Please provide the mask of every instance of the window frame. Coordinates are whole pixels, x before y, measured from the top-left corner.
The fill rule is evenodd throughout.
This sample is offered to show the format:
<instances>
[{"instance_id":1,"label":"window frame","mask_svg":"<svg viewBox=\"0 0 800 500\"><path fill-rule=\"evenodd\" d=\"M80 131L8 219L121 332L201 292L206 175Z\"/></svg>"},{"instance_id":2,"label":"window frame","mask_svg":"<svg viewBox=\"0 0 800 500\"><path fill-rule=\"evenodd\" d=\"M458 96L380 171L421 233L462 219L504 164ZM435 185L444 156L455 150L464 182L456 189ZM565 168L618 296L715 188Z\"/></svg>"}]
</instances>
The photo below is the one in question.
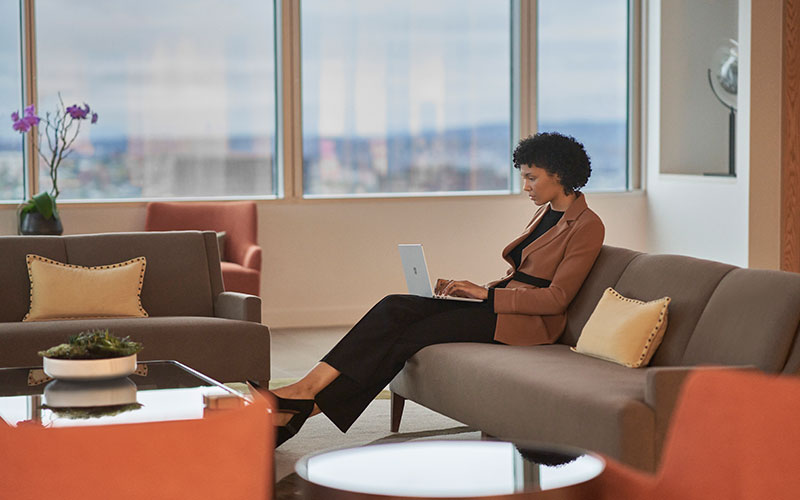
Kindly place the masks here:
<instances>
[{"instance_id":1,"label":"window frame","mask_svg":"<svg viewBox=\"0 0 800 500\"><path fill-rule=\"evenodd\" d=\"M281 0L273 0L274 10L273 25L275 67L274 86L276 94L275 143L272 162L274 193L259 195L186 196L181 197L173 196L153 198L98 198L74 199L59 197L58 205L83 206L116 204L125 205L144 205L150 201L169 202L228 201L252 200L257 201L268 201L280 199L283 187L282 181L284 169L279 162L278 153L280 149L278 145L280 131L278 90L280 71L278 55L277 8ZM39 110L37 81L36 44L35 0L19 0L21 5L22 47L22 58L23 62L22 73L23 86L22 107L32 103ZM25 134L23 159L25 172L24 194L28 200L40 191L39 178L41 173L39 169L38 134L30 133ZM0 200L0 204L5 203L17 204L23 200L9 201Z\"/></svg>"},{"instance_id":2,"label":"window frame","mask_svg":"<svg viewBox=\"0 0 800 500\"><path fill-rule=\"evenodd\" d=\"M24 9L26 0L19 0L18 5L19 16L17 20L19 31L19 55L18 53L21 74L20 79L19 110L23 109L24 105L26 92L25 83L22 77L25 73L26 65L30 63L27 60L27 55L25 34L30 31L25 25L27 18L24 13ZM22 195L26 198L30 197L28 194L29 178L26 152L29 147L26 136L22 143ZM0 198L0 207L9 206L16 206L25 200L17 198L10 198L4 199Z\"/></svg>"},{"instance_id":3,"label":"window frame","mask_svg":"<svg viewBox=\"0 0 800 500\"><path fill-rule=\"evenodd\" d=\"M411 193L379 193L367 195L303 195L301 35L301 0L273 0L274 9L276 126L273 171L276 193L267 195L157 198L161 201L239 200L244 199L275 203L340 203L351 200L445 199L460 198L515 197L521 192L520 181L509 158L510 184L507 192L487 191ZM508 0L511 4L510 34L511 38L511 147L524 137L537 132L537 0ZM643 188L642 168L645 153L642 143L644 120L642 103L644 74L643 55L645 6L643 0L628 0L628 43L627 184L623 190L594 190L590 193L621 193L638 191ZM23 102L38 105L36 80L35 0L19 0L21 5ZM36 134L27 134L24 143L25 194L29 198L39 191L39 176ZM129 199L60 199L58 204L79 205L145 205L150 198ZM6 200L0 202L6 204L19 202Z\"/></svg>"},{"instance_id":4,"label":"window frame","mask_svg":"<svg viewBox=\"0 0 800 500\"><path fill-rule=\"evenodd\" d=\"M21 0L21 28L22 72L23 76L22 87L23 91L21 108L28 104L34 104L38 110L38 95L36 85L36 65L35 10L34 0ZM24 193L29 199L39 191L38 158L38 134L26 133L23 143Z\"/></svg>"}]
</instances>

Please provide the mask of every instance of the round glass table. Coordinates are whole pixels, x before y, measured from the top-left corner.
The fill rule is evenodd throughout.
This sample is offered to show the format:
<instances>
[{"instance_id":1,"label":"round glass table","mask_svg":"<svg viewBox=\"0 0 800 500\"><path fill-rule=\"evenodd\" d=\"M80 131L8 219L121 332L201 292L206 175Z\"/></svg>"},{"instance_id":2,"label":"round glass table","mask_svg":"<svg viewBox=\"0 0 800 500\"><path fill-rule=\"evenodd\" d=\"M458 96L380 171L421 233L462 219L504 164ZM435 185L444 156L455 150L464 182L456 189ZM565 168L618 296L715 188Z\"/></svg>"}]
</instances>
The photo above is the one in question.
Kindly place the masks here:
<instances>
[{"instance_id":1,"label":"round glass table","mask_svg":"<svg viewBox=\"0 0 800 500\"><path fill-rule=\"evenodd\" d=\"M432 440L399 443L379 444L325 451L305 456L296 463L296 471L303 480L304 498L334 500L340 499L425 498L558 498L560 493L569 498L603 472L606 463L598 455L572 448L489 440Z\"/></svg>"}]
</instances>

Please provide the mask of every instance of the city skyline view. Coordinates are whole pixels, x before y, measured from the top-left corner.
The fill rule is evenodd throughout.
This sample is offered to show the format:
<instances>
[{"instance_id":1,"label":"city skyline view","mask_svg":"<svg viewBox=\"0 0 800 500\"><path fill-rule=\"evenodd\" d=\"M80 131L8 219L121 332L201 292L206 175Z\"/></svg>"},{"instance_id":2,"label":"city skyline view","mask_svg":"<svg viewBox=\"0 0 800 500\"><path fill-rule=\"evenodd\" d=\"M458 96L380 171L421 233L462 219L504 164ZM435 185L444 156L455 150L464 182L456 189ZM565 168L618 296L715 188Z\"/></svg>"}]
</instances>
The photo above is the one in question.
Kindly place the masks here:
<instances>
[{"instance_id":1,"label":"city skyline view","mask_svg":"<svg viewBox=\"0 0 800 500\"><path fill-rule=\"evenodd\" d=\"M161 14L157 20L144 15L151 0L130 17L118 0L100 6L89 1L43 0L37 3L37 36L40 112L52 109L58 91L67 103L87 101L101 114L98 125L82 132L73 156L61 164L62 199L116 199L160 197L267 196L276 194L274 26L272 3L249 1L232 8L212 0L203 0L192 23L186 23L181 1L157 6ZM304 193L310 196L419 192L509 191L512 176L510 2L458 1L386 1L379 8L371 1L332 2L305 0L302 13L302 100ZM612 24L625 26L627 2L611 2L602 10L588 2L540 0L538 130L558 130L585 142L595 170L587 188L618 190L627 188L626 95L626 39ZM9 126L0 129L0 198L20 199L22 195L21 139ZM8 113L20 108L19 35L5 29L0 39L0 60L5 64L0 80L0 104ZM93 33L68 33L70 16L61 15L68 7L73 14L106 17ZM18 7L13 1L0 4L4 18L18 18ZM46 190L49 179L42 172L39 186ZM95 42L106 37L115 41L108 46ZM597 24L597 15L614 18ZM560 47L568 37L571 47Z\"/></svg>"}]
</instances>

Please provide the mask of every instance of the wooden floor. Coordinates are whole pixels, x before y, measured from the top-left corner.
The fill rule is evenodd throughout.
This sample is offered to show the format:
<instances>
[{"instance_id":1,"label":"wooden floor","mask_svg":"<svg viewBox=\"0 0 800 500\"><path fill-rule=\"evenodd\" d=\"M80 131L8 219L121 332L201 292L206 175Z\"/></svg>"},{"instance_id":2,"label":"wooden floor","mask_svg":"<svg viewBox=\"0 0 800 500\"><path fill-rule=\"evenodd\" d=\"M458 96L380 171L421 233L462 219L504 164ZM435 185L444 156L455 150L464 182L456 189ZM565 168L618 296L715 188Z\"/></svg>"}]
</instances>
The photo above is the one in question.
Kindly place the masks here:
<instances>
[{"instance_id":1,"label":"wooden floor","mask_svg":"<svg viewBox=\"0 0 800 500\"><path fill-rule=\"evenodd\" d=\"M331 327L325 328L270 329L271 335L271 379L300 378L320 360L348 331L350 327Z\"/></svg>"}]
</instances>

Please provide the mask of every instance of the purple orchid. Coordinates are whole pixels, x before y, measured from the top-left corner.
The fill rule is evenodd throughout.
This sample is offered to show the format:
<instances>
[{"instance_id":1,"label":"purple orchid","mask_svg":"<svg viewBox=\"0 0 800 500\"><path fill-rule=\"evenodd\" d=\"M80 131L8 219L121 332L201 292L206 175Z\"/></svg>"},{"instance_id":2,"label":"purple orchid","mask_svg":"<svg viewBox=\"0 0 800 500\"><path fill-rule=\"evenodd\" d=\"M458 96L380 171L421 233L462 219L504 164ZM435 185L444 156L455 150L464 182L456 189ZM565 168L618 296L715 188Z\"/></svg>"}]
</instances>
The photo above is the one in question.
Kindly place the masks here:
<instances>
[{"instance_id":1,"label":"purple orchid","mask_svg":"<svg viewBox=\"0 0 800 500\"><path fill-rule=\"evenodd\" d=\"M77 104L75 104L66 108L66 112L74 119L85 119L87 116L89 110L88 105L84 108L79 107Z\"/></svg>"},{"instance_id":2,"label":"purple orchid","mask_svg":"<svg viewBox=\"0 0 800 500\"><path fill-rule=\"evenodd\" d=\"M75 104L66 108L59 93L59 101L54 114L46 113L44 119L37 116L34 104L24 107L22 117L18 111L10 113L13 124L13 130L24 133L43 122L43 126L39 129L38 153L49 168L52 185L50 195L53 201L59 196L57 173L61 161L69 155L71 146L80 131L80 122L74 127L75 121L90 119L92 125L98 121L98 114L92 111L88 104L84 102L83 107ZM43 144L49 148L49 152L43 151ZM43 141L42 137L47 137L47 141ZM67 115L72 119L66 120Z\"/></svg>"},{"instance_id":3,"label":"purple orchid","mask_svg":"<svg viewBox=\"0 0 800 500\"><path fill-rule=\"evenodd\" d=\"M30 126L26 121L22 120L17 120L19 121L14 122L12 126L13 130L17 131L21 133L26 133L30 128Z\"/></svg>"},{"instance_id":4,"label":"purple orchid","mask_svg":"<svg viewBox=\"0 0 800 500\"><path fill-rule=\"evenodd\" d=\"M15 111L11 115L11 116L13 122L12 129L21 133L25 133L40 122L40 118L35 115L35 109L33 105L24 108L24 116L20 119L19 113Z\"/></svg>"},{"instance_id":5,"label":"purple orchid","mask_svg":"<svg viewBox=\"0 0 800 500\"><path fill-rule=\"evenodd\" d=\"M40 121L39 117L35 115L35 110L34 105L30 105L24 108L24 117L21 119L24 121L31 127L35 125L38 125Z\"/></svg>"}]
</instances>

